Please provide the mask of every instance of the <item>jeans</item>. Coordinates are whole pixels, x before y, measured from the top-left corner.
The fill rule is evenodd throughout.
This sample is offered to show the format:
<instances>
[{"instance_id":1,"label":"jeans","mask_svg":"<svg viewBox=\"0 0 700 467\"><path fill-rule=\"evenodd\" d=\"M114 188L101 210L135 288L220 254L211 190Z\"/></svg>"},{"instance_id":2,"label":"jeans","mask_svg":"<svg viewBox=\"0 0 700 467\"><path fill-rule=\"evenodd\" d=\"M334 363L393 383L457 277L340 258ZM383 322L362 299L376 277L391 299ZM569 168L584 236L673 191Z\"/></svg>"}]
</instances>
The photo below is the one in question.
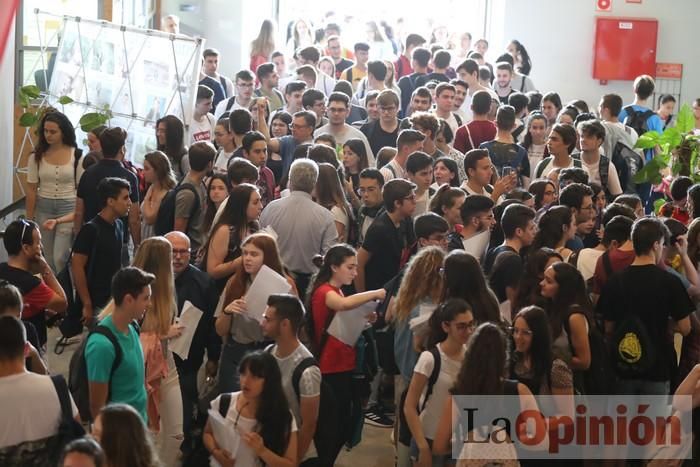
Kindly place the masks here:
<instances>
[{"instance_id":1,"label":"jeans","mask_svg":"<svg viewBox=\"0 0 700 467\"><path fill-rule=\"evenodd\" d=\"M240 362L246 354L254 351L264 349L268 343L258 343L242 344L235 342L230 336L224 345L223 345L219 362L219 385L220 393L226 393L235 392L240 390L240 379L238 369Z\"/></svg>"},{"instance_id":2,"label":"jeans","mask_svg":"<svg viewBox=\"0 0 700 467\"><path fill-rule=\"evenodd\" d=\"M354 407L360 403L358 395L355 390L352 379L353 371L323 374L323 379L329 386L332 390L335 397L338 419L338 425L341 427L338 436L337 445L333 447L331 459L334 463L343 446L349 441L353 430L352 421L353 411Z\"/></svg>"},{"instance_id":3,"label":"jeans","mask_svg":"<svg viewBox=\"0 0 700 467\"><path fill-rule=\"evenodd\" d=\"M53 230L48 230L43 227L43 223L47 220L51 219L55 219L75 211L75 198L71 199L50 199L37 196L35 220L39 224L45 258L50 267L57 273L63 269L67 261L69 252L71 248L73 239L73 223L69 222L56 225Z\"/></svg>"}]
</instances>

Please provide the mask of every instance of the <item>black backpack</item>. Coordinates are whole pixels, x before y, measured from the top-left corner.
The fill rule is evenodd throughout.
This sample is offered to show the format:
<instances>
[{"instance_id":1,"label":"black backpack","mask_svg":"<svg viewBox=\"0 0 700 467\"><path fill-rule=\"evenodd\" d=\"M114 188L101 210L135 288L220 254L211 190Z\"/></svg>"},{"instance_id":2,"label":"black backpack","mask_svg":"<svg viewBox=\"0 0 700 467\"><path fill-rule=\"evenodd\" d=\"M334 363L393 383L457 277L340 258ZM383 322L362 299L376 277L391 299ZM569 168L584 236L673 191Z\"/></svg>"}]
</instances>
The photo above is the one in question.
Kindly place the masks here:
<instances>
[{"instance_id":1,"label":"black backpack","mask_svg":"<svg viewBox=\"0 0 700 467\"><path fill-rule=\"evenodd\" d=\"M649 333L644 323L634 314L628 313L616 327L612 341L612 356L613 364L617 374L626 378L640 379L645 377L657 360L656 349Z\"/></svg>"},{"instance_id":2,"label":"black backpack","mask_svg":"<svg viewBox=\"0 0 700 467\"><path fill-rule=\"evenodd\" d=\"M614 376L603 334L595 323L590 320L586 317L588 325L588 334L589 346L591 354L591 360L589 368L581 372L581 379L578 383L579 388L584 394L591 395L601 395L610 394L611 384L614 380ZM568 321L564 321L563 325L567 333L570 348L573 349Z\"/></svg>"},{"instance_id":3,"label":"black backpack","mask_svg":"<svg viewBox=\"0 0 700 467\"><path fill-rule=\"evenodd\" d=\"M176 196L182 190L190 190L194 194L195 198L190 214L190 219L200 205L199 195L195 187L190 183L186 183L180 182L176 187L168 191L161 202L154 227L155 235L161 236L173 231L175 222Z\"/></svg>"},{"instance_id":4,"label":"black backpack","mask_svg":"<svg viewBox=\"0 0 700 467\"><path fill-rule=\"evenodd\" d=\"M637 193L637 185L634 181L634 176L641 170L644 165L644 160L638 153L621 141L618 141L615 145L611 156L611 160L618 173L621 187L624 193L634 194Z\"/></svg>"},{"instance_id":5,"label":"black backpack","mask_svg":"<svg viewBox=\"0 0 700 467\"><path fill-rule=\"evenodd\" d=\"M648 131L649 131L647 121L650 117L654 115L654 111L649 109L642 111L635 110L632 105L624 107L624 109L627 114L623 123L635 130L638 136L641 136Z\"/></svg>"},{"instance_id":6,"label":"black backpack","mask_svg":"<svg viewBox=\"0 0 700 467\"><path fill-rule=\"evenodd\" d=\"M543 159L537 164L536 168L535 179L541 178L545 169L550 162L555 156L548 156ZM582 168L582 164L580 159L572 156L573 160L573 166L578 168Z\"/></svg>"},{"instance_id":7,"label":"black backpack","mask_svg":"<svg viewBox=\"0 0 700 467\"><path fill-rule=\"evenodd\" d=\"M429 351L433 357L434 362L433 369L428 379L426 390L426 394L422 404L419 404L418 411L419 415L424 410L429 398L432 394L434 386L438 379L441 369L441 358L439 349L436 346L429 350ZM407 446L411 444L412 435L405 416L404 411L405 402L407 394L409 388L407 387L401 394L399 405L399 419L400 423L399 428L399 442Z\"/></svg>"},{"instance_id":8,"label":"black backpack","mask_svg":"<svg viewBox=\"0 0 700 467\"><path fill-rule=\"evenodd\" d=\"M90 407L89 386L85 353L89 338L92 334L100 334L106 337L113 344L115 351L115 356L110 373L110 385L114 373L121 363L123 358L123 351L117 340L117 338L109 328L102 325L98 325L86 336L81 344L71 358L69 365L69 388L80 414L81 420L88 422L93 420ZM141 331L137 323L133 322L130 324L138 333Z\"/></svg>"}]
</instances>

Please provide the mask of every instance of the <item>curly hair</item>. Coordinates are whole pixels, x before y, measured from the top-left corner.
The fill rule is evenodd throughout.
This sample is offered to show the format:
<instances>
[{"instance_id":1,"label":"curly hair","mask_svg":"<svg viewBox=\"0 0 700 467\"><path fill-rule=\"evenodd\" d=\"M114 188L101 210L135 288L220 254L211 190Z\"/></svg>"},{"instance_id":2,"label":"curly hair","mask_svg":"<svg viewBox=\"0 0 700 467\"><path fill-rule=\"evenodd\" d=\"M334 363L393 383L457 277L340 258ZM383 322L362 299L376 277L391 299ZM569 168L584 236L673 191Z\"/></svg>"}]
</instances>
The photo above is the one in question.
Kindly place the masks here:
<instances>
[{"instance_id":1,"label":"curly hair","mask_svg":"<svg viewBox=\"0 0 700 467\"><path fill-rule=\"evenodd\" d=\"M427 297L431 298L434 303L438 303L442 293L444 281L443 276L440 272L446 254L441 248L431 246L420 250L410 261L405 274L401 282L396 302L396 316L399 321L405 321L414 307L423 299Z\"/></svg>"}]
</instances>

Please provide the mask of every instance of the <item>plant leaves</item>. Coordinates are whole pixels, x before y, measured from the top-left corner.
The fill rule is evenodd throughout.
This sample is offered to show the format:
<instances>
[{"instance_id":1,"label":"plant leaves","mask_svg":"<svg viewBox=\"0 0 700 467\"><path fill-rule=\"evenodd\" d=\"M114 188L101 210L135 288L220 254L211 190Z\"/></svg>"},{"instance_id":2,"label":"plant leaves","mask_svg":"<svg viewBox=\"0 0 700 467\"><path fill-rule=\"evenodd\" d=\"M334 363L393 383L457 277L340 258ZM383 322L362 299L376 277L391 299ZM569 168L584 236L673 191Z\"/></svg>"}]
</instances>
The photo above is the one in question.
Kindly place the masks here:
<instances>
[{"instance_id":1,"label":"plant leaves","mask_svg":"<svg viewBox=\"0 0 700 467\"><path fill-rule=\"evenodd\" d=\"M660 170L667 166L658 160L659 155L657 157L648 162L645 166L634 175L633 179L635 183L645 183L647 182L658 183L661 181L661 177Z\"/></svg>"},{"instance_id":2,"label":"plant leaves","mask_svg":"<svg viewBox=\"0 0 700 467\"><path fill-rule=\"evenodd\" d=\"M678 129L673 127L668 127L661 135L658 140L658 144L663 145L668 144L670 149L674 148L680 145L682 141L682 134Z\"/></svg>"},{"instance_id":3,"label":"plant leaves","mask_svg":"<svg viewBox=\"0 0 700 467\"><path fill-rule=\"evenodd\" d=\"M691 107L686 103L684 103L681 108L678 115L676 125L676 129L681 133L687 133L693 130L695 126L695 119Z\"/></svg>"},{"instance_id":4,"label":"plant leaves","mask_svg":"<svg viewBox=\"0 0 700 467\"><path fill-rule=\"evenodd\" d=\"M73 99L68 96L61 96L58 101L61 105L66 105L71 103L74 102Z\"/></svg>"},{"instance_id":5,"label":"plant leaves","mask_svg":"<svg viewBox=\"0 0 700 467\"><path fill-rule=\"evenodd\" d=\"M661 198L654 201L653 205L654 213L658 215L662 206L665 204L666 204L666 200L663 198Z\"/></svg>"},{"instance_id":6,"label":"plant leaves","mask_svg":"<svg viewBox=\"0 0 700 467\"><path fill-rule=\"evenodd\" d=\"M36 99L36 98L40 97L41 93L40 89L35 85L27 85L20 88L20 93L21 93L27 96L32 99Z\"/></svg>"},{"instance_id":7,"label":"plant leaves","mask_svg":"<svg viewBox=\"0 0 700 467\"><path fill-rule=\"evenodd\" d=\"M661 136L658 132L654 131L648 131L639 137L634 147L644 149L649 149L653 148L659 144L659 140Z\"/></svg>"},{"instance_id":8,"label":"plant leaves","mask_svg":"<svg viewBox=\"0 0 700 467\"><path fill-rule=\"evenodd\" d=\"M104 116L99 113L93 112L91 113L87 113L80 117L79 123L81 130L87 133L98 126L102 125L106 121Z\"/></svg>"},{"instance_id":9,"label":"plant leaves","mask_svg":"<svg viewBox=\"0 0 700 467\"><path fill-rule=\"evenodd\" d=\"M39 119L35 113L30 112L26 112L20 116L19 122L20 126L25 127L30 127L37 123Z\"/></svg>"}]
</instances>

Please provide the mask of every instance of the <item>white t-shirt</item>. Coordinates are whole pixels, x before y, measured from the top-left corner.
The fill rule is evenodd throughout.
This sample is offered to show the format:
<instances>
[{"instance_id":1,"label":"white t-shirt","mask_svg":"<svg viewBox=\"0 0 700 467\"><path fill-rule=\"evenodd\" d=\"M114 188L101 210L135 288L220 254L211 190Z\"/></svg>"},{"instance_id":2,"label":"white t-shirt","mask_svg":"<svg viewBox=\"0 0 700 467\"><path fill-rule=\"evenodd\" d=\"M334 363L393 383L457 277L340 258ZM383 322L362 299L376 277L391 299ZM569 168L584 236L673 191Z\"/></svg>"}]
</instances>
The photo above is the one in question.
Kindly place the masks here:
<instances>
[{"instance_id":1,"label":"white t-shirt","mask_svg":"<svg viewBox=\"0 0 700 467\"><path fill-rule=\"evenodd\" d=\"M591 248L585 248L580 251L577 260L577 268L582 274L584 281L588 281L594 274L596 265L598 258L605 252Z\"/></svg>"},{"instance_id":2,"label":"white t-shirt","mask_svg":"<svg viewBox=\"0 0 700 467\"><path fill-rule=\"evenodd\" d=\"M554 165L555 158L553 156L544 166L544 170L540 171L537 167L535 173L541 173L540 178L548 178L550 172L557 168L562 168L560 169L574 167L574 161L571 157L568 166L564 167L559 167ZM539 165L545 163L543 161L537 164Z\"/></svg>"},{"instance_id":3,"label":"white t-shirt","mask_svg":"<svg viewBox=\"0 0 700 467\"><path fill-rule=\"evenodd\" d=\"M265 350L271 353L276 359L281 372L283 389L288 400L290 409L294 415L296 425L299 426L301 422L300 406L292 382L293 373L297 366L305 359L313 356L309 350L303 345L299 345L296 350L286 357L282 358L277 356L277 345L273 345ZM299 398L311 398L320 396L320 389L322 377L318 366L311 366L302 373L299 383ZM311 459L317 457L317 453L312 438L312 440L302 460Z\"/></svg>"},{"instance_id":4,"label":"white t-shirt","mask_svg":"<svg viewBox=\"0 0 700 467\"><path fill-rule=\"evenodd\" d=\"M616 169L612 162L609 162L607 186L609 192L614 196L621 194L623 191L621 187L618 174ZM597 162L589 165L581 158L582 166L589 176L589 183L594 182L602 185L599 170L599 163Z\"/></svg>"},{"instance_id":5,"label":"white t-shirt","mask_svg":"<svg viewBox=\"0 0 700 467\"><path fill-rule=\"evenodd\" d=\"M224 99L218 103L214 111L214 116L217 121L224 113L228 112L232 112L233 110L246 108L238 103L235 96L230 96L232 97ZM235 99L230 109L227 110L226 108L228 104L231 99Z\"/></svg>"},{"instance_id":6,"label":"white t-shirt","mask_svg":"<svg viewBox=\"0 0 700 467\"><path fill-rule=\"evenodd\" d=\"M420 215L428 212L430 197L429 190L425 190L425 192L421 195L416 195L416 200L415 198L416 205L415 212L414 210L413 219Z\"/></svg>"},{"instance_id":7,"label":"white t-shirt","mask_svg":"<svg viewBox=\"0 0 700 467\"><path fill-rule=\"evenodd\" d=\"M386 184L388 181L396 178L407 179L407 175L406 170L399 165L393 158L387 165L379 169L384 178ZM393 171L387 167L390 166L393 168Z\"/></svg>"},{"instance_id":8,"label":"white t-shirt","mask_svg":"<svg viewBox=\"0 0 700 467\"><path fill-rule=\"evenodd\" d=\"M528 151L528 157L531 170L530 179L533 180L535 179L536 168L538 163L543 159L546 144L537 145L532 143Z\"/></svg>"},{"instance_id":9,"label":"white t-shirt","mask_svg":"<svg viewBox=\"0 0 700 467\"><path fill-rule=\"evenodd\" d=\"M225 151L222 147L218 152L215 158L213 167L215 172L219 172L225 174L227 173L228 169L228 162L232 155L234 154L235 150L229 153Z\"/></svg>"},{"instance_id":10,"label":"white t-shirt","mask_svg":"<svg viewBox=\"0 0 700 467\"><path fill-rule=\"evenodd\" d=\"M225 418L232 423L237 423L237 430L240 435L255 431L258 423L257 420L248 418L241 415L240 418L236 407L237 399L241 392L235 392L231 394L230 406ZM237 451L234 456L237 465L249 467L262 467L263 465L252 449L241 439ZM211 408L218 412L219 410L221 395L211 402ZM298 431L294 416L292 420L291 432L296 432ZM220 464L212 457L210 457L210 465L218 467Z\"/></svg>"},{"instance_id":11,"label":"white t-shirt","mask_svg":"<svg viewBox=\"0 0 700 467\"><path fill-rule=\"evenodd\" d=\"M439 376L433 388L432 393L425 406L425 408L420 414L420 418L424 433L426 439L434 440L439 420L448 394L449 388L453 386L455 380L459 372L462 360L454 360L448 357L442 350L440 343L436 346L440 352L441 363ZM429 378L434 367L434 359L432 354L427 351L423 351L419 357L413 372L421 374ZM419 406L423 407L423 403L427 390L427 383L420 398Z\"/></svg>"},{"instance_id":12,"label":"white t-shirt","mask_svg":"<svg viewBox=\"0 0 700 467\"><path fill-rule=\"evenodd\" d=\"M347 241L349 230L349 224L350 220L345 210L337 206L333 206L331 209L331 213L335 221L344 225L345 229L343 237L338 236L338 242L343 243Z\"/></svg>"},{"instance_id":13,"label":"white t-shirt","mask_svg":"<svg viewBox=\"0 0 700 467\"><path fill-rule=\"evenodd\" d=\"M214 129L216 121L212 114L208 113L199 121L192 119L190 125L188 137L190 147L194 143L200 141L213 141L214 133Z\"/></svg>"},{"instance_id":14,"label":"white t-shirt","mask_svg":"<svg viewBox=\"0 0 700 467\"><path fill-rule=\"evenodd\" d=\"M342 147L347 140L355 138L362 140L363 144L364 144L367 155L369 167L375 167L375 158L366 136L356 128L351 125L345 124L340 132L333 131L330 123L320 127L315 130L314 134L319 135L326 133L330 134L335 137L337 145Z\"/></svg>"},{"instance_id":15,"label":"white t-shirt","mask_svg":"<svg viewBox=\"0 0 700 467\"><path fill-rule=\"evenodd\" d=\"M60 402L53 383L49 376L27 372L8 376L0 377L0 399L2 403L2 416L0 416L0 448L12 446L25 442L40 440L57 434L57 430L62 416ZM74 417L79 413L71 397L72 412Z\"/></svg>"}]
</instances>

